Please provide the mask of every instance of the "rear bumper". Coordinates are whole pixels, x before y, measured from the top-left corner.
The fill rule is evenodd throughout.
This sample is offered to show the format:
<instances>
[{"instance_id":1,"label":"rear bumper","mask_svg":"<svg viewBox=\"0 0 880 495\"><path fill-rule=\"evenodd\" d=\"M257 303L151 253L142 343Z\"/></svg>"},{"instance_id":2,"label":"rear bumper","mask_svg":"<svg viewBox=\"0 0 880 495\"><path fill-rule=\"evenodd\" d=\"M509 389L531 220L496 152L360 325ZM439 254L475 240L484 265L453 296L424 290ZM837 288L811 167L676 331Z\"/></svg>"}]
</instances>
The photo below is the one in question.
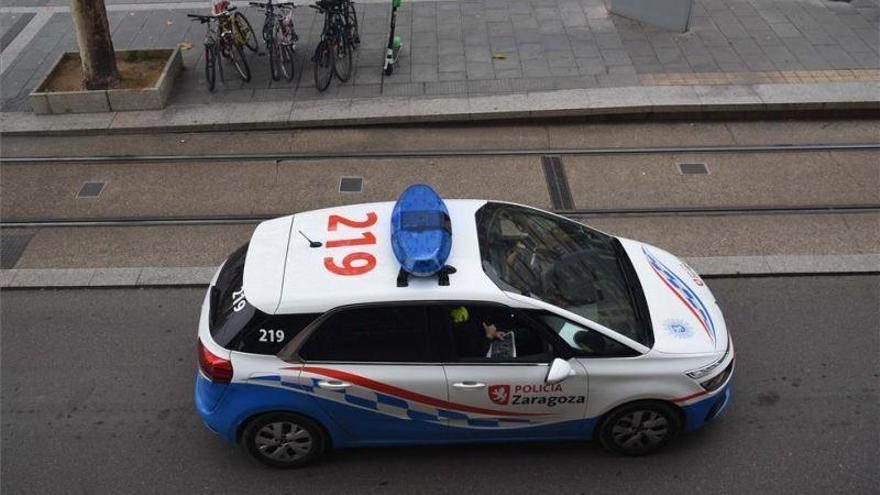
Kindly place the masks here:
<instances>
[{"instance_id":1,"label":"rear bumper","mask_svg":"<svg viewBox=\"0 0 880 495\"><path fill-rule=\"evenodd\" d=\"M230 424L228 415L222 413L223 409L222 405L223 399L230 385L213 383L197 371L195 383L195 405L206 427L226 441L232 443L236 442L236 429L234 424Z\"/></svg>"}]
</instances>

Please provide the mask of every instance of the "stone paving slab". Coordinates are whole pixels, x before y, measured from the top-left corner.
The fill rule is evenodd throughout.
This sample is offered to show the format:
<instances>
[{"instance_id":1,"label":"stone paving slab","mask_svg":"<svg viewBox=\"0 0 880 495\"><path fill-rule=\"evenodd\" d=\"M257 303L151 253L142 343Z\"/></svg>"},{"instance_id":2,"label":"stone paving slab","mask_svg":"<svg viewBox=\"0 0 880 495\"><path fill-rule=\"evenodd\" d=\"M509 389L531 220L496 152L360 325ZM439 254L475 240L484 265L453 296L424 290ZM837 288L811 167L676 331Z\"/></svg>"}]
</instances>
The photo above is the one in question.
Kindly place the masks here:
<instances>
[{"instance_id":1,"label":"stone paving slab","mask_svg":"<svg viewBox=\"0 0 880 495\"><path fill-rule=\"evenodd\" d=\"M880 115L880 82L831 83L701 87L697 86L666 86L623 88L603 88L464 97L436 98L422 97L374 99L360 98L297 101L277 104L225 103L173 106L162 111L56 115L35 115L25 112L5 112L0 115L0 132L8 134L87 132L181 131L317 127L428 122L550 118L562 115L592 117L613 115L660 116L679 114L727 115L731 113L758 112L764 117L769 112L823 111L847 113L857 110Z\"/></svg>"},{"instance_id":2,"label":"stone paving slab","mask_svg":"<svg viewBox=\"0 0 880 495\"><path fill-rule=\"evenodd\" d=\"M218 267L175 267L56 269L24 269L0 270L0 287L10 289L39 288L148 287L183 286L203 286L209 284ZM880 273L880 254L865 254L861 255L784 255L716 257L689 257L684 260L701 275L707 277L752 276L779 276L813 274Z\"/></svg>"},{"instance_id":3,"label":"stone paving slab","mask_svg":"<svg viewBox=\"0 0 880 495\"><path fill-rule=\"evenodd\" d=\"M173 46L183 42L193 47L184 53L185 71L177 82L171 102L171 107L230 102L332 100L336 99L441 96L471 97L536 91L657 86L740 85L850 81L875 81L880 79L880 6L876 0L853 0L849 3L824 0L695 0L691 31L684 34L664 31L607 13L602 0L453 0L408 2L400 12L396 32L405 39L400 66L381 84L382 51L387 38L389 10L386 0L368 0L357 3L362 37L352 80L345 84L333 83L327 93L314 90L309 57L322 27L311 8L297 10L297 23L300 39L296 55L297 75L293 83L270 81L265 57L248 55L254 76L249 84L231 78L210 94L205 87L202 50L203 26L187 21L186 12L206 10L207 2L150 2L146 0L109 0L108 6L115 48ZM0 86L0 109L5 112L28 112L27 95L48 70L48 61L76 45L64 0L14 0L0 10L0 16L38 12L42 28L33 19L24 29L40 27L20 53L4 70ZM263 22L259 11L239 1L258 33ZM58 5L49 20L43 5ZM652 105L662 105L658 92Z\"/></svg>"}]
</instances>

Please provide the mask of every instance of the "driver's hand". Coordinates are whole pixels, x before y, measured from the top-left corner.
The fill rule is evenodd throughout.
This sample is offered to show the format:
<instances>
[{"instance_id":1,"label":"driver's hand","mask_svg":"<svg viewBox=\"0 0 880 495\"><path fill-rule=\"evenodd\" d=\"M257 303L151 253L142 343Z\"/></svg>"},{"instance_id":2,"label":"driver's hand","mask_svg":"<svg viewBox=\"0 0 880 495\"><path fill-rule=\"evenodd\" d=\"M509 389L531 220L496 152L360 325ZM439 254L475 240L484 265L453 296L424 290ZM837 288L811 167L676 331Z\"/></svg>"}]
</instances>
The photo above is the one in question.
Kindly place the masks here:
<instances>
[{"instance_id":1,"label":"driver's hand","mask_svg":"<svg viewBox=\"0 0 880 495\"><path fill-rule=\"evenodd\" d=\"M498 339L500 340L504 337L505 333L497 330L496 326L493 324L488 324L484 322L482 323L486 337L486 338L491 340Z\"/></svg>"}]
</instances>

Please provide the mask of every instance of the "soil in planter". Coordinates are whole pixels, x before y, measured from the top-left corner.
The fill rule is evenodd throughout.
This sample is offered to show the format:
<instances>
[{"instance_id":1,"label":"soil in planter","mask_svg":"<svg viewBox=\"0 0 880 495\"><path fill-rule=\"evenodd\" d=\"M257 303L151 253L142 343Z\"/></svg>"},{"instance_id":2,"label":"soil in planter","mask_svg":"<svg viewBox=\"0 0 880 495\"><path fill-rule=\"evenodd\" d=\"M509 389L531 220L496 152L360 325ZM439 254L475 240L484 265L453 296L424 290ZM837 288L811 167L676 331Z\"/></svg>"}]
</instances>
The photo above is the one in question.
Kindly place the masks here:
<instances>
[{"instance_id":1,"label":"soil in planter","mask_svg":"<svg viewBox=\"0 0 880 495\"><path fill-rule=\"evenodd\" d=\"M120 80L109 89L141 89L154 87L167 61L167 57L125 57L117 56L117 67L120 74ZM52 75L43 86L42 91L49 92L56 92L79 91L83 90L82 83L82 71L80 58L76 56L66 56L61 61Z\"/></svg>"}]
</instances>

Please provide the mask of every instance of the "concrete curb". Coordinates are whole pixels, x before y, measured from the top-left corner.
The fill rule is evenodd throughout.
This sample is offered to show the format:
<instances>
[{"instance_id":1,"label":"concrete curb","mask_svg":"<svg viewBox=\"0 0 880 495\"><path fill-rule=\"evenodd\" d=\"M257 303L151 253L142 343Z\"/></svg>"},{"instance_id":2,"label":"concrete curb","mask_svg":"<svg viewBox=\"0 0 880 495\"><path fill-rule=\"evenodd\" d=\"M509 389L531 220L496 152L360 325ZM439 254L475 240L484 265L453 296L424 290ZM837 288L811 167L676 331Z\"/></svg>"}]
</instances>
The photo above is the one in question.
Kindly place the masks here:
<instances>
[{"instance_id":1,"label":"concrete curb","mask_svg":"<svg viewBox=\"0 0 880 495\"><path fill-rule=\"evenodd\" d=\"M475 96L440 97L395 97L211 104L207 105L180 105L154 111L112 112L72 115L36 115L24 112L0 112L0 134L34 134L166 132L238 130L476 121L508 119L537 119L561 117L607 118L654 116L658 117L731 115L810 112L848 113L859 112L880 115L880 81L863 82L690 86L642 86L567 90Z\"/></svg>"},{"instance_id":2,"label":"concrete curb","mask_svg":"<svg viewBox=\"0 0 880 495\"><path fill-rule=\"evenodd\" d=\"M16 289L59 288L157 287L184 286L203 286L208 284L218 267L134 267L130 268L21 269L0 270L0 288ZM880 273L880 254L858 254L854 255L786 255L707 257L690 257L685 260L704 277L736 276L772 276L818 274L853 274Z\"/></svg>"}]
</instances>

